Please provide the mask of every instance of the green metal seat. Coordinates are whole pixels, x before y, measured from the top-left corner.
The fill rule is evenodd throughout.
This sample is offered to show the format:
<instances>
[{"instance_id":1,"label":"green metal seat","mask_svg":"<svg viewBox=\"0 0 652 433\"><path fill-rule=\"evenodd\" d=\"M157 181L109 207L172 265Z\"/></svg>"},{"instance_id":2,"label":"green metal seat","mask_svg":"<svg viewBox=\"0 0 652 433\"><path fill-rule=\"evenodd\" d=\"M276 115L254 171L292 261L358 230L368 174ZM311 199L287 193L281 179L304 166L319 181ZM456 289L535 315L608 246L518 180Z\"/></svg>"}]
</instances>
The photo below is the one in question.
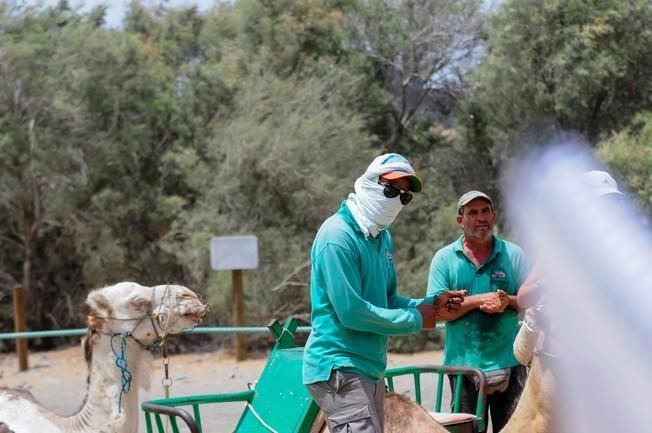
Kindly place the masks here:
<instances>
[{"instance_id":1,"label":"green metal seat","mask_svg":"<svg viewBox=\"0 0 652 433\"><path fill-rule=\"evenodd\" d=\"M435 390L435 400L434 411L429 412L432 417L452 433L477 433L486 431L485 409L486 405L486 377L480 369L462 367L433 365L425 365L421 366L415 366L399 367L386 370L385 376L388 389L393 392L395 388L394 379L401 376L412 376L414 387L414 401L422 406L422 376L429 375L437 375L437 380ZM465 376L473 378L478 382L478 396L475 414L460 413L460 402L462 387L462 379ZM442 406L444 379L447 375L457 377L456 385L452 399L451 412L442 412Z\"/></svg>"},{"instance_id":2,"label":"green metal seat","mask_svg":"<svg viewBox=\"0 0 652 433\"><path fill-rule=\"evenodd\" d=\"M214 403L237 402L245 402L246 406L234 430L235 433L309 433L313 422L319 410L302 381L302 367L303 347L298 347L293 340L298 322L291 318L283 327L276 320L268 326L276 340L276 344L254 389L233 393L173 398L149 401L142 404L148 433L154 433L154 425L159 433L165 433L164 424L161 415L168 416L173 433L179 433L177 418L182 418L191 433L203 433L200 410L200 406ZM187 411L181 407L192 407L192 415Z\"/></svg>"},{"instance_id":3,"label":"green metal seat","mask_svg":"<svg viewBox=\"0 0 652 433\"><path fill-rule=\"evenodd\" d=\"M238 433L312 433L321 431L325 420L319 415L319 408L302 382L302 361L304 348L295 343L294 336L298 323L295 319L289 319L283 327L275 320L268 327L277 342L254 389L239 392L182 397L148 401L142 404L148 433L166 433L164 418L168 418L172 433L180 433L178 421L179 417L191 433L216 433L209 430L203 431L200 407L209 404L243 402L246 406L233 432ZM413 377L416 403L421 404L423 375L438 375L435 397L435 412L430 414L452 433L476 433L485 431L484 413L486 398L484 374L479 370L466 368L429 365L413 367L402 367L386 370L387 388L394 391L394 378L407 375ZM441 412L444 375L468 376L477 378L479 384L477 409L475 414L459 414L462 380L457 380L452 409L454 416L447 414L443 417Z\"/></svg>"}]
</instances>

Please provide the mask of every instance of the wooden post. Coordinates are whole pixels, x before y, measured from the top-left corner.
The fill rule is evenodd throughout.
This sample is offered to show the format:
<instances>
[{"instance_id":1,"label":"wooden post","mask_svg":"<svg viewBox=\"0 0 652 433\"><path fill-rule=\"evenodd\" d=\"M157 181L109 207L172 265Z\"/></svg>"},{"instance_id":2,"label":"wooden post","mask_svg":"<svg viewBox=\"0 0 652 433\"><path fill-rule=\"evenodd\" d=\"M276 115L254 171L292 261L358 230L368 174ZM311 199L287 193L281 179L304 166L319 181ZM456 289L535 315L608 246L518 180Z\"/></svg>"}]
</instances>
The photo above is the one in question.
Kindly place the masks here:
<instances>
[{"instance_id":1,"label":"wooden post","mask_svg":"<svg viewBox=\"0 0 652 433\"><path fill-rule=\"evenodd\" d=\"M233 325L237 327L244 326L245 316L245 307L244 303L242 270L232 270L233 294ZM234 336L234 340L235 356L237 361L245 360L247 356L247 352L245 336L241 333L236 333Z\"/></svg>"},{"instance_id":2,"label":"wooden post","mask_svg":"<svg viewBox=\"0 0 652 433\"><path fill-rule=\"evenodd\" d=\"M26 317L26 295L24 287L22 285L18 285L13 288L13 300L14 314L15 332L23 332L27 331ZM16 338L16 351L19 363L19 370L24 371L28 369L28 343L26 338Z\"/></svg>"},{"instance_id":3,"label":"wooden post","mask_svg":"<svg viewBox=\"0 0 652 433\"><path fill-rule=\"evenodd\" d=\"M210 243L211 267L215 270L232 270L232 278L233 326L242 327L245 321L245 301L243 291L243 269L256 269L258 265L258 242L256 236L220 236L212 237ZM233 338L235 355L237 362L246 359L247 355L246 339L242 333L235 333Z\"/></svg>"}]
</instances>

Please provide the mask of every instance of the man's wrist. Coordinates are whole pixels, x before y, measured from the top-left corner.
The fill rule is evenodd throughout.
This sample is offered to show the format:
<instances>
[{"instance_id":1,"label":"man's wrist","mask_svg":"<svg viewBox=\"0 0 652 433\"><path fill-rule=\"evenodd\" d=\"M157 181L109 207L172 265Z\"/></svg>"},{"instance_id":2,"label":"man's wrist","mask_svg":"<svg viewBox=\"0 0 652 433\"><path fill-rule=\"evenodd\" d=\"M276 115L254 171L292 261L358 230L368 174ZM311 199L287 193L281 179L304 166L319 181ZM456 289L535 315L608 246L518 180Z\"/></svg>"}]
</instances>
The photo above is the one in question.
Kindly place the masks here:
<instances>
[{"instance_id":1,"label":"man's wrist","mask_svg":"<svg viewBox=\"0 0 652 433\"><path fill-rule=\"evenodd\" d=\"M418 305L425 304L430 305L434 305L435 301L438 296L439 295L428 295L423 298L422 299L420 304Z\"/></svg>"}]
</instances>

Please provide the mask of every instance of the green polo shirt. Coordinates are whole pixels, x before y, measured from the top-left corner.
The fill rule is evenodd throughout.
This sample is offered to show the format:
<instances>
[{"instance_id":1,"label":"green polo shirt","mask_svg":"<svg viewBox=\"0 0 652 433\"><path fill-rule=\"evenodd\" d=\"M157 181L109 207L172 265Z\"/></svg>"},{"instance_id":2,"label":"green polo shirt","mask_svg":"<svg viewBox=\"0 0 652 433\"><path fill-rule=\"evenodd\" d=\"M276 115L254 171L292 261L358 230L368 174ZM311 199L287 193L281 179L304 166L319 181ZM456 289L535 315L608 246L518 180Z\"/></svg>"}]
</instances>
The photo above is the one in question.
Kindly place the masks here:
<instances>
[{"instance_id":1,"label":"green polo shirt","mask_svg":"<svg viewBox=\"0 0 652 433\"><path fill-rule=\"evenodd\" d=\"M409 334L419 331L422 326L421 314L415 308L423 302L432 302L433 297L422 299L412 299L397 295L397 279L394 266L392 240L387 230L382 230L377 238L366 238L344 202L339 211L326 220L318 231L312 247L311 255L312 267L311 278L312 330L305 348L303 362L303 383L307 384L328 380L332 369L354 370L375 381L382 380L387 360L388 336Z\"/></svg>"},{"instance_id":2,"label":"green polo shirt","mask_svg":"<svg viewBox=\"0 0 652 433\"><path fill-rule=\"evenodd\" d=\"M473 295L496 291L500 289L511 295L516 295L519 288L527 276L529 269L528 262L521 248L514 244L494 237L492 254L480 267L476 267L463 250L463 235L458 240L438 251L432 260L428 283L428 295L437 295L446 290L458 289L467 290L469 295ZM518 362L513 355L513 344L518 328L518 317L516 311L508 307L502 314L488 314L478 310L473 310L457 320L446 323L446 335L444 365L451 365L473 367L488 371L515 366Z\"/></svg>"}]
</instances>

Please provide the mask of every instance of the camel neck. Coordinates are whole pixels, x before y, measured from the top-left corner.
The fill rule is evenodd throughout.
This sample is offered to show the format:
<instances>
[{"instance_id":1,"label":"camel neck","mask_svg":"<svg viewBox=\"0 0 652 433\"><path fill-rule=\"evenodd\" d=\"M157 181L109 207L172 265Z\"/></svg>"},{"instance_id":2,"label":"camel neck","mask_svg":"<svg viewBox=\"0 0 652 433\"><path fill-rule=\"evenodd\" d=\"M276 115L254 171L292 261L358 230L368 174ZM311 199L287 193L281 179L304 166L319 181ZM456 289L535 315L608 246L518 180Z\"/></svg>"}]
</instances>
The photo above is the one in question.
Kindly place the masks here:
<instances>
[{"instance_id":1,"label":"camel neck","mask_svg":"<svg viewBox=\"0 0 652 433\"><path fill-rule=\"evenodd\" d=\"M553 412L552 401L556 388L556 382L550 370L543 369L539 358L535 357L532 364L526 383L516 408L509 420L500 433L518 433L526 431L530 433L544 433L555 431L553 420Z\"/></svg>"},{"instance_id":2,"label":"camel neck","mask_svg":"<svg viewBox=\"0 0 652 433\"><path fill-rule=\"evenodd\" d=\"M120 336L113 337L113 351L111 347L111 337L102 334L95 343L93 347L89 386L86 401L78 413L70 417L62 418L66 433L87 433L101 431L107 431L107 427L112 426L111 433L132 433L138 431L138 390L142 380L149 377L147 371L142 371L144 362L148 364L151 359L151 355L129 340L125 340L125 346L124 355L126 371L125 376L116 364L116 357L122 355ZM127 377L131 375L130 387L121 394L123 377Z\"/></svg>"}]
</instances>

